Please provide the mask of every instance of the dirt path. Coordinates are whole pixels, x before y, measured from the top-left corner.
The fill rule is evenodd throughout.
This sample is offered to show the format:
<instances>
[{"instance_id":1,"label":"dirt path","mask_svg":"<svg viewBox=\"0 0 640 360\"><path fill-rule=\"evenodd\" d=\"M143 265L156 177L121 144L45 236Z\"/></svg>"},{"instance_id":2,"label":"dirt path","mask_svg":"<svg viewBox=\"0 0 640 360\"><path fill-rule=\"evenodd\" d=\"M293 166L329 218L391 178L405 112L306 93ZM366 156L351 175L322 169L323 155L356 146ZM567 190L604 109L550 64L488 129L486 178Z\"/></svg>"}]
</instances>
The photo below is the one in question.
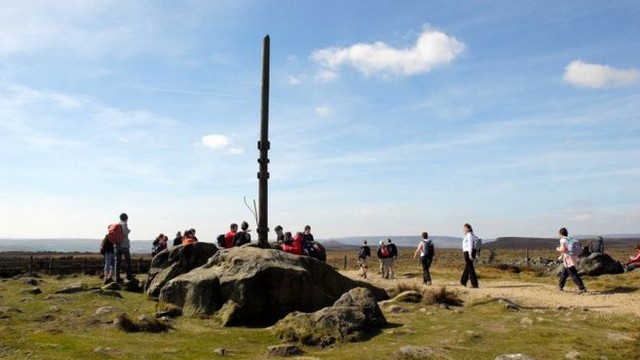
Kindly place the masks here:
<instances>
[{"instance_id":1,"label":"dirt path","mask_svg":"<svg viewBox=\"0 0 640 360\"><path fill-rule=\"evenodd\" d=\"M590 291L585 294L576 294L573 284L569 283L565 291L560 292L555 284L545 284L526 282L495 280L483 280L478 289L465 288L456 282L435 280L432 286L445 286L449 289L458 291L461 299L465 301L472 301L481 299L506 298L513 301L521 306L531 308L544 308L571 307L616 314L628 314L640 317L640 294L632 288L627 289L623 288L610 291ZM367 281L384 288L392 287L396 281L412 282L420 282L420 278L413 278L386 280L375 274L368 277ZM347 271L343 274L354 279L362 280L358 275L357 271Z\"/></svg>"}]
</instances>

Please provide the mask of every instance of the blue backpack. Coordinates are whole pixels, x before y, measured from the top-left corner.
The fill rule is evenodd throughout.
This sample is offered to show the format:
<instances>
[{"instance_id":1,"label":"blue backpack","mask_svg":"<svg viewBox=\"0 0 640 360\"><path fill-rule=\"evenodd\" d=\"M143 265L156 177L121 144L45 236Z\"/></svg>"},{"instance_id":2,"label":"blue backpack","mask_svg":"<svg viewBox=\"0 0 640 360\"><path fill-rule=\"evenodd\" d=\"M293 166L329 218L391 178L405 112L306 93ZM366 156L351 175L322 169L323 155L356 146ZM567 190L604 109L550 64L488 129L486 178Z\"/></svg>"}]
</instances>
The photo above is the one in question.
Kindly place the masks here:
<instances>
[{"instance_id":1,"label":"blue backpack","mask_svg":"<svg viewBox=\"0 0 640 360\"><path fill-rule=\"evenodd\" d=\"M575 256L579 257L582 253L582 248L580 244L579 240L575 239L572 237L566 237L567 243L567 253L571 256Z\"/></svg>"}]
</instances>

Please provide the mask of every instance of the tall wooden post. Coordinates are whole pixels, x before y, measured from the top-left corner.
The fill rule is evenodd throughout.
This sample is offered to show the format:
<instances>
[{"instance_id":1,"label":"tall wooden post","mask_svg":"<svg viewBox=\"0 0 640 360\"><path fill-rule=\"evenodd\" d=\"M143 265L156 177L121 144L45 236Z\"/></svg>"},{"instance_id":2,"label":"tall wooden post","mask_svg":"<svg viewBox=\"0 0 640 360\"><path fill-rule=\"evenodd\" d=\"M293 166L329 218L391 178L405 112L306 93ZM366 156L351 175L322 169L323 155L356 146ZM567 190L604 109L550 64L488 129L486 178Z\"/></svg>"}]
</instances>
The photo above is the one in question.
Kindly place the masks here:
<instances>
[{"instance_id":1,"label":"tall wooden post","mask_svg":"<svg viewBox=\"0 0 640 360\"><path fill-rule=\"evenodd\" d=\"M268 156L268 151L270 148L270 144L268 136L269 114L269 93L270 71L270 38L268 35L264 38L263 45L262 91L261 98L261 126L260 139L258 142L258 148L260 152L258 177L259 181L259 199L258 222L258 242L259 246L264 248L268 247L268 234L269 230L268 225L268 181L269 177L268 166L269 161Z\"/></svg>"}]
</instances>

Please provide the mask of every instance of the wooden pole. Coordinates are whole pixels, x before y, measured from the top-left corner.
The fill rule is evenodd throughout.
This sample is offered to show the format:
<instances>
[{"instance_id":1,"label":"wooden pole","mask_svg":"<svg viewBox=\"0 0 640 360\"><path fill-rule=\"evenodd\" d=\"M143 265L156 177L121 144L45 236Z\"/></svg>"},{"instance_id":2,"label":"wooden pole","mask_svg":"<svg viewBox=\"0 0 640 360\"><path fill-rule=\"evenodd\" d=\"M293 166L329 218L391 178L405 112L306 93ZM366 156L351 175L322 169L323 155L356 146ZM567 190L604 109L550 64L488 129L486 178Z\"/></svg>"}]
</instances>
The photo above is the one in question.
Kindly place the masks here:
<instances>
[{"instance_id":1,"label":"wooden pole","mask_svg":"<svg viewBox=\"0 0 640 360\"><path fill-rule=\"evenodd\" d=\"M270 57L270 38L268 35L264 38L263 47L262 87L261 102L261 126L260 139L258 143L258 148L260 152L258 177L259 181L259 214L257 233L258 231L258 245L263 248L267 248L268 246L268 181L269 177L268 166L269 161L268 154L270 147L268 134L269 116L269 107Z\"/></svg>"}]
</instances>

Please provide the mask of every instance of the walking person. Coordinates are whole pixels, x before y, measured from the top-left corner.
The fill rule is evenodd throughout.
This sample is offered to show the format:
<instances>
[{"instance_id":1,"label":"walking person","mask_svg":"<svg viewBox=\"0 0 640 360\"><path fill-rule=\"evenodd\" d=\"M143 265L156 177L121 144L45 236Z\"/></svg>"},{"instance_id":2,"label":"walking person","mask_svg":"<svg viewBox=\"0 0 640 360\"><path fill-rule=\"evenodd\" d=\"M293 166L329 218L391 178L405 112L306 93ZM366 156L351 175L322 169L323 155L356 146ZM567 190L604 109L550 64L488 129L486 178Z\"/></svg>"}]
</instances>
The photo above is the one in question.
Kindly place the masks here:
<instances>
[{"instance_id":1,"label":"walking person","mask_svg":"<svg viewBox=\"0 0 640 360\"><path fill-rule=\"evenodd\" d=\"M371 257L371 252L370 248L367 244L367 240L364 240L362 245L359 251L357 260L360 268L360 276L363 278L367 278L368 265L370 257Z\"/></svg>"},{"instance_id":2,"label":"walking person","mask_svg":"<svg viewBox=\"0 0 640 360\"><path fill-rule=\"evenodd\" d=\"M474 266L474 261L476 254L473 245L476 240L476 236L473 234L473 230L470 224L466 223L463 227L464 237L462 243L462 249L465 262L465 267L460 281L461 285L466 287L469 280L470 280L472 288L479 288L477 277Z\"/></svg>"},{"instance_id":3,"label":"walking person","mask_svg":"<svg viewBox=\"0 0 640 360\"><path fill-rule=\"evenodd\" d=\"M428 232L421 232L421 240L413 256L414 260L419 253L423 270L423 283L427 285L431 285L432 283L430 272L430 267L433 261L435 254L434 246L432 241L428 237Z\"/></svg>"},{"instance_id":4,"label":"walking person","mask_svg":"<svg viewBox=\"0 0 640 360\"><path fill-rule=\"evenodd\" d=\"M388 279L390 275L389 263L390 253L388 246L383 242L385 241L380 241L379 246L377 250L377 256L381 264L381 274L384 279Z\"/></svg>"},{"instance_id":5,"label":"walking person","mask_svg":"<svg viewBox=\"0 0 640 360\"><path fill-rule=\"evenodd\" d=\"M128 216L126 213L122 213L119 218L120 218L120 225L122 229L122 238L115 246L115 274L116 282L122 282L122 279L120 277L120 272L124 266L126 270L126 280L133 280L131 265L130 246L130 241L129 236L130 230L128 227Z\"/></svg>"},{"instance_id":6,"label":"walking person","mask_svg":"<svg viewBox=\"0 0 640 360\"><path fill-rule=\"evenodd\" d=\"M389 256L388 260L389 264L389 278L393 279L394 277L395 279L394 268L394 263L396 259L397 261L398 255L398 251L396 245L392 242L391 238L387 240L387 245L389 249Z\"/></svg>"},{"instance_id":7,"label":"walking person","mask_svg":"<svg viewBox=\"0 0 640 360\"><path fill-rule=\"evenodd\" d=\"M567 279L570 276L578 288L577 294L581 294L587 291L581 278L578 273L576 268L579 249L580 249L580 245L578 241L568 235L567 229L563 227L559 230L560 244L556 249L561 254L560 257L563 262L563 269L560 275L558 287L560 291L564 291L564 287Z\"/></svg>"}]
</instances>

